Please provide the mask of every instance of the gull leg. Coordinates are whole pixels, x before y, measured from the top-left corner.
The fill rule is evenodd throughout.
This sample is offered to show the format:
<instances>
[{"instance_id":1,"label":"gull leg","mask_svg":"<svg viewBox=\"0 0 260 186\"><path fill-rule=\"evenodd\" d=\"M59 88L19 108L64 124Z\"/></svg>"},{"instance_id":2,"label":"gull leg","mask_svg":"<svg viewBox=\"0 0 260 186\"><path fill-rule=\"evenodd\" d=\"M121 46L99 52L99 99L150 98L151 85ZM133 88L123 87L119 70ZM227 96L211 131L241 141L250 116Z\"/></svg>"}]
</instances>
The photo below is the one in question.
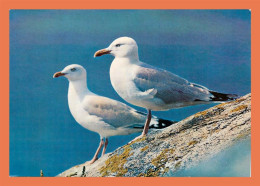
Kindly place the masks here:
<instances>
[{"instance_id":1,"label":"gull leg","mask_svg":"<svg viewBox=\"0 0 260 186\"><path fill-rule=\"evenodd\" d=\"M104 144L104 142L103 138L101 138L99 146L94 156L90 162L88 163L92 164L98 159L98 155L101 149Z\"/></svg>"},{"instance_id":2,"label":"gull leg","mask_svg":"<svg viewBox=\"0 0 260 186\"><path fill-rule=\"evenodd\" d=\"M108 144L108 138L105 138L105 142L104 147L102 153L102 157L104 155Z\"/></svg>"},{"instance_id":3,"label":"gull leg","mask_svg":"<svg viewBox=\"0 0 260 186\"><path fill-rule=\"evenodd\" d=\"M141 136L142 137L146 136L147 132L148 133L150 121L151 121L151 111L152 110L148 109L147 110L148 114L147 112L147 117L145 125L142 133Z\"/></svg>"},{"instance_id":4,"label":"gull leg","mask_svg":"<svg viewBox=\"0 0 260 186\"><path fill-rule=\"evenodd\" d=\"M151 116L151 110L149 109L147 109L148 113L147 112L147 117L144 127L143 131L141 135L137 137L133 140L128 143L130 143L141 138L145 137L147 135L149 128L149 126L151 119L152 114Z\"/></svg>"}]
</instances>

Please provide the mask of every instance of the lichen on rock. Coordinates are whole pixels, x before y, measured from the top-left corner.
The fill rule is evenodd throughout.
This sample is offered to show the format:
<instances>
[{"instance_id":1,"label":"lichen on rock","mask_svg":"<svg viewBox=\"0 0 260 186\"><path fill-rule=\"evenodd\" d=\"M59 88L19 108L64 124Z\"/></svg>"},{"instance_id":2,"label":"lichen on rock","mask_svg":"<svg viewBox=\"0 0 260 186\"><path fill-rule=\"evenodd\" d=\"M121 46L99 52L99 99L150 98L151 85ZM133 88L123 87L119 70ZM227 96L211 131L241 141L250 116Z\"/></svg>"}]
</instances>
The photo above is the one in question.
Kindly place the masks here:
<instances>
[{"instance_id":1,"label":"lichen on rock","mask_svg":"<svg viewBox=\"0 0 260 186\"><path fill-rule=\"evenodd\" d=\"M63 177L70 176L105 177L117 176L122 177L148 177L163 176L170 172L174 172L197 165L200 162L215 155L233 145L242 139L247 138L251 133L251 93L234 101L223 103L215 106L191 116L173 125L162 130L151 131L147 137L139 139L116 149L115 151L104 156L91 165L87 163L76 166L58 175Z\"/></svg>"}]
</instances>

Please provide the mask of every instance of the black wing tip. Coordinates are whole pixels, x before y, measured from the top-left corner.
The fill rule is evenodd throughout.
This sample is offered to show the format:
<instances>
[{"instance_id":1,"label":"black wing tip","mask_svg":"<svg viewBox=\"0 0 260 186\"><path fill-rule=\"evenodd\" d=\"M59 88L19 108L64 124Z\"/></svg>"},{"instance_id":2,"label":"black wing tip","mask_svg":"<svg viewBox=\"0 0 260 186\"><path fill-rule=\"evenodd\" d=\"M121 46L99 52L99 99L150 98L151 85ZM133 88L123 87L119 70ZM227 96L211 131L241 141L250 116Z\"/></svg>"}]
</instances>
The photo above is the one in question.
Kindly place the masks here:
<instances>
[{"instance_id":1,"label":"black wing tip","mask_svg":"<svg viewBox=\"0 0 260 186\"><path fill-rule=\"evenodd\" d=\"M165 128L172 125L172 124L177 123L177 121L173 121L164 119L158 118L158 123L156 124L150 125L149 128L151 128L160 129Z\"/></svg>"},{"instance_id":2,"label":"black wing tip","mask_svg":"<svg viewBox=\"0 0 260 186\"><path fill-rule=\"evenodd\" d=\"M213 96L214 97L210 97L211 101L230 101L235 100L239 98L239 96L235 94L226 94L213 91L209 91Z\"/></svg>"}]
</instances>

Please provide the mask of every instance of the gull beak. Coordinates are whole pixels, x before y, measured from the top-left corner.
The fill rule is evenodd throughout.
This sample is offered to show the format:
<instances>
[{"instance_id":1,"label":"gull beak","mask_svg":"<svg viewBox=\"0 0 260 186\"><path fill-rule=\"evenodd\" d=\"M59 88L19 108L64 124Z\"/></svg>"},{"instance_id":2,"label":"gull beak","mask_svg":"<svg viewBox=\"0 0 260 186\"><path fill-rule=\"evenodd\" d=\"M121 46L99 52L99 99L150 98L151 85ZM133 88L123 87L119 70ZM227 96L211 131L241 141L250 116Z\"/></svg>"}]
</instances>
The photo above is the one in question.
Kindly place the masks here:
<instances>
[{"instance_id":1,"label":"gull beak","mask_svg":"<svg viewBox=\"0 0 260 186\"><path fill-rule=\"evenodd\" d=\"M98 50L94 55L94 57L96 57L101 56L106 54L110 54L111 50L105 49L100 49L102 50Z\"/></svg>"},{"instance_id":2,"label":"gull beak","mask_svg":"<svg viewBox=\"0 0 260 186\"><path fill-rule=\"evenodd\" d=\"M53 78L55 78L66 75L66 73L58 72L56 72L53 76Z\"/></svg>"}]
</instances>

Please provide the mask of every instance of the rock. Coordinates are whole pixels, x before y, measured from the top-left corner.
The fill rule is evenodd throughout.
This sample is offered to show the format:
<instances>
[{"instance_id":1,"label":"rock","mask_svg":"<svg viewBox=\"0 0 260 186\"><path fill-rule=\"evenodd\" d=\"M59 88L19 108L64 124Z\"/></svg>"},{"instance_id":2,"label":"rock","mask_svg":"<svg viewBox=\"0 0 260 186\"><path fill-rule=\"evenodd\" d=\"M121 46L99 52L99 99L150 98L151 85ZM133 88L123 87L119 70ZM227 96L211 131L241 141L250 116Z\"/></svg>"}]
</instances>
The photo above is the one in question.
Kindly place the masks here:
<instances>
[{"instance_id":1,"label":"rock","mask_svg":"<svg viewBox=\"0 0 260 186\"><path fill-rule=\"evenodd\" d=\"M170 171L175 172L181 169L191 167L196 165L203 160L210 158L225 149L226 149L242 139L247 138L251 133L251 93L234 101L223 103L189 117L173 125L162 130L153 131L146 137L135 141L118 148L114 152L107 154L91 165L87 163L73 167L58 175L58 177L112 177L116 176L129 177L164 176Z\"/></svg>"}]
</instances>

